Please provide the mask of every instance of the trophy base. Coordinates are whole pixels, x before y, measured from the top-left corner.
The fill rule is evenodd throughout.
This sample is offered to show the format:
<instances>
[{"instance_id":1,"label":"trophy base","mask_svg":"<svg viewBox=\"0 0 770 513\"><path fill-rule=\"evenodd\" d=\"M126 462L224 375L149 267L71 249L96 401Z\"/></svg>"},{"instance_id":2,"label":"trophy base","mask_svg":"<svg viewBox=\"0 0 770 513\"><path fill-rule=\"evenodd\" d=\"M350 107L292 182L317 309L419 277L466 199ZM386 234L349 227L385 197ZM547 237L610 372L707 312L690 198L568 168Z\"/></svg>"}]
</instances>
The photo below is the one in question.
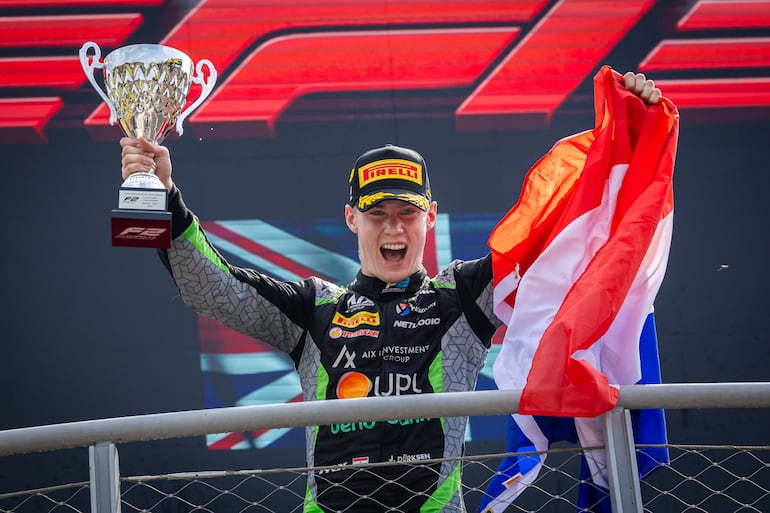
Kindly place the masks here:
<instances>
[{"instance_id":1,"label":"trophy base","mask_svg":"<svg viewBox=\"0 0 770 513\"><path fill-rule=\"evenodd\" d=\"M134 247L168 249L171 244L171 222L172 216L170 212L114 209L111 216L112 238L112 247Z\"/></svg>"},{"instance_id":2,"label":"trophy base","mask_svg":"<svg viewBox=\"0 0 770 513\"><path fill-rule=\"evenodd\" d=\"M123 183L119 191L118 204L118 209L149 211L165 211L167 208L168 196L168 192L156 175L150 173L141 172L130 175Z\"/></svg>"}]
</instances>

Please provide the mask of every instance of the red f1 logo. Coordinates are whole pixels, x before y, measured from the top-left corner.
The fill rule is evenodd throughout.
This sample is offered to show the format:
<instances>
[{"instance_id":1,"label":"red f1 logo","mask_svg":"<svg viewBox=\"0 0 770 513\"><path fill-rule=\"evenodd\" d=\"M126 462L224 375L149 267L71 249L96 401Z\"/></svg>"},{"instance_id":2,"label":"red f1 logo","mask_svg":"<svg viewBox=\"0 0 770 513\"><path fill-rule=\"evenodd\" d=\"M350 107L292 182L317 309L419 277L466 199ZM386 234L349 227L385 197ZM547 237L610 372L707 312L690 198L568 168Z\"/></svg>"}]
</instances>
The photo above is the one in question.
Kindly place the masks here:
<instances>
[{"instance_id":1,"label":"red f1 logo","mask_svg":"<svg viewBox=\"0 0 770 513\"><path fill-rule=\"evenodd\" d=\"M210 58L223 78L211 96L188 120L199 137L275 136L277 123L296 104L316 94L362 94L391 91L423 93L420 104L412 107L425 115L453 112L457 130L482 130L545 127L576 89L599 68L634 27L657 7L655 0L620 0L612 3L587 0L502 0L482 2L467 0L405 0L395 3L378 0L344 0L320 3L309 0L260 1L202 0L159 41L186 52L195 60ZM766 76L770 52L770 24L770 1L700 0L679 15L675 31L661 41L650 41L649 51L636 68L651 75L678 107L709 113L770 106L770 78ZM66 107L61 95L35 95L35 91L77 91L86 84L75 50L85 40L97 40L102 47L123 46L144 20L140 13L0 17L0 48L55 47L74 50L65 56L0 58L0 89L33 93L0 98L0 133L2 142L45 140L43 128ZM107 124L107 106L100 105L84 122L93 136L113 140L118 129ZM157 7L164 0L69 0L69 6ZM0 6L13 8L48 7L50 0L0 0ZM376 104L363 115L380 116L403 106ZM313 114L320 118L339 115L322 105ZM729 77L704 79L710 72L733 70ZM447 92L436 101L430 91ZM190 102L199 91L192 89Z\"/></svg>"}]
</instances>

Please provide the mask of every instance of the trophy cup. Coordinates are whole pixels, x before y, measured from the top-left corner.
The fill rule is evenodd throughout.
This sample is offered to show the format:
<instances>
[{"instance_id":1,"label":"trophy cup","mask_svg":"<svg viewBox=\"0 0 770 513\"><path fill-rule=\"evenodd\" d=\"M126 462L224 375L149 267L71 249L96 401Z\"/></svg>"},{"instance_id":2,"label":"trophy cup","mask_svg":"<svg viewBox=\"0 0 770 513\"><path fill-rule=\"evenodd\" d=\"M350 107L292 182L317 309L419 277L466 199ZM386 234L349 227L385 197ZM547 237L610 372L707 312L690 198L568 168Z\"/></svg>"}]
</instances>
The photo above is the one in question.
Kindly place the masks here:
<instances>
[{"instance_id":1,"label":"trophy cup","mask_svg":"<svg viewBox=\"0 0 770 513\"><path fill-rule=\"evenodd\" d=\"M80 62L88 79L109 108L111 126L118 120L124 133L133 138L141 137L161 143L174 127L179 135L183 134L183 122L205 99L213 89L218 74L209 60L203 59L198 62L193 76L193 63L190 57L177 49L157 44L138 44L121 47L107 54L101 63L101 50L97 44L89 41L83 44L79 52ZM171 237L171 213L167 212L168 192L152 170L148 172L134 173L125 180L119 189L118 208L112 211L112 246L169 248ZM197 99L185 109L191 82L201 85L201 91ZM103 68L105 93L94 78L95 68ZM203 71L204 66L209 71L205 80Z\"/></svg>"}]
</instances>

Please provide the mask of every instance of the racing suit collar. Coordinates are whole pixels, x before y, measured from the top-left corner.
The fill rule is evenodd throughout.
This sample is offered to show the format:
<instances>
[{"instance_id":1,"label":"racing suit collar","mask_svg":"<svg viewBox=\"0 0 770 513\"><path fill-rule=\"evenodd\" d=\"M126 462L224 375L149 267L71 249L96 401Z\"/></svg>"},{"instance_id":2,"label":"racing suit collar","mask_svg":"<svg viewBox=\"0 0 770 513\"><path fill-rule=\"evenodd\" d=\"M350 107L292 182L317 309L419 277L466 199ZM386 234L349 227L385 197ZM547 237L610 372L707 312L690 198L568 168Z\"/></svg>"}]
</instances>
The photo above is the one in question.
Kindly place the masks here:
<instances>
[{"instance_id":1,"label":"racing suit collar","mask_svg":"<svg viewBox=\"0 0 770 513\"><path fill-rule=\"evenodd\" d=\"M420 289L427 277L427 272L423 268L401 282L397 283L387 283L379 279L364 275L359 269L355 280L350 284L349 288L357 293L375 300L380 299L387 300L393 298L399 297L403 294L413 294Z\"/></svg>"}]
</instances>

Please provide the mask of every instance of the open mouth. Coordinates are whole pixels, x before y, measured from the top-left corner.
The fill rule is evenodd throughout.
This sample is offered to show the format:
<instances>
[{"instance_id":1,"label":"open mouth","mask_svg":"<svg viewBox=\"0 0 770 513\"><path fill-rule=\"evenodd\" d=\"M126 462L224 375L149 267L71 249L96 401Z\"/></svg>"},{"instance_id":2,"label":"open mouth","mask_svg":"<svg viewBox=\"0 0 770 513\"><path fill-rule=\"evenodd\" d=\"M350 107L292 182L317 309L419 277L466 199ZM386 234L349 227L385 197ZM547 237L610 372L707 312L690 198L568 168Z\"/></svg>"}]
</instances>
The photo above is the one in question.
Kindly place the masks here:
<instances>
[{"instance_id":1,"label":"open mouth","mask_svg":"<svg viewBox=\"0 0 770 513\"><path fill-rule=\"evenodd\" d=\"M386 261L396 263L402 261L404 258L406 253L407 247L405 244L383 244L380 249L381 254Z\"/></svg>"}]
</instances>

